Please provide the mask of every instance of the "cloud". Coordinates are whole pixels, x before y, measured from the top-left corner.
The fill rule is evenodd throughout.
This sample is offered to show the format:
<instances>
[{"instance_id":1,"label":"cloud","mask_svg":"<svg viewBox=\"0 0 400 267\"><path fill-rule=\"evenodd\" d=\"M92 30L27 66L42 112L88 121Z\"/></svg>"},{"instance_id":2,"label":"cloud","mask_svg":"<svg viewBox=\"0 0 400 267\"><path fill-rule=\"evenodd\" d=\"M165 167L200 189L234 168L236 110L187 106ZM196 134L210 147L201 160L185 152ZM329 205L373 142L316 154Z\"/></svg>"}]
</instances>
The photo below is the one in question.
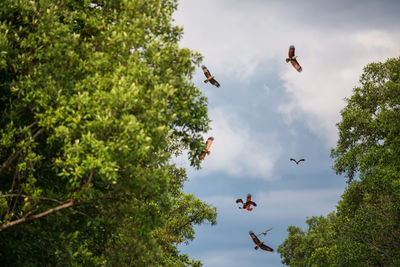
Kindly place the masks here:
<instances>
[{"instance_id":1,"label":"cloud","mask_svg":"<svg viewBox=\"0 0 400 267\"><path fill-rule=\"evenodd\" d=\"M370 62L383 61L390 57L397 56L400 51L400 38L385 32L368 30L359 32L343 33L330 36L324 33L316 32L297 42L296 52L299 56L298 60L303 67L303 73L298 73L291 68L282 69L280 75L286 91L290 97L288 101L280 104L278 110L285 115L288 123L295 119L304 121L312 132L326 140L327 145L333 146L337 139L336 123L340 121L340 111L345 105L344 98L351 96L353 87L358 86L358 80L364 66ZM318 44L317 48L308 44Z\"/></svg>"},{"instance_id":2,"label":"cloud","mask_svg":"<svg viewBox=\"0 0 400 267\"><path fill-rule=\"evenodd\" d=\"M363 68L366 64L375 61L382 61L389 57L399 56L400 50L400 29L390 26L399 21L395 12L400 11L400 5L392 1L383 1L381 5L373 1L341 1L332 3L316 1L301 2L302 8L288 1L232 1L224 0L218 1L206 0L201 2L193 1L182 1L175 17L177 24L184 25L185 34L181 44L200 51L205 57L204 62L212 66L214 71L224 77L233 77L240 81L260 75L266 70L260 66L271 66L267 71L276 72L283 83L288 99L280 104L278 111L285 116L285 121L290 124L294 120L302 121L315 134L325 140L326 146L333 146L337 139L337 131L335 125L340 119L339 111L345 106L344 98L351 95L352 89L356 85ZM300 74L294 71L292 67L284 62L290 44L295 44L304 71Z\"/></svg>"},{"instance_id":3,"label":"cloud","mask_svg":"<svg viewBox=\"0 0 400 267\"><path fill-rule=\"evenodd\" d=\"M273 178L272 173L275 161L279 158L282 150L280 146L276 141L276 137L272 135L264 133L257 133L250 129L246 122L240 119L234 112L226 110L222 108L215 108L210 111L210 117L213 120L211 124L212 129L209 133L209 136L213 136L215 139L211 147L211 154L205 158L203 165L203 169L199 171L199 175L205 175L217 172L227 173L231 176L248 176L257 177L269 180Z\"/></svg>"},{"instance_id":4,"label":"cloud","mask_svg":"<svg viewBox=\"0 0 400 267\"><path fill-rule=\"evenodd\" d=\"M267 96L269 96L271 92L271 88L266 84L264 83L263 87Z\"/></svg>"}]
</instances>

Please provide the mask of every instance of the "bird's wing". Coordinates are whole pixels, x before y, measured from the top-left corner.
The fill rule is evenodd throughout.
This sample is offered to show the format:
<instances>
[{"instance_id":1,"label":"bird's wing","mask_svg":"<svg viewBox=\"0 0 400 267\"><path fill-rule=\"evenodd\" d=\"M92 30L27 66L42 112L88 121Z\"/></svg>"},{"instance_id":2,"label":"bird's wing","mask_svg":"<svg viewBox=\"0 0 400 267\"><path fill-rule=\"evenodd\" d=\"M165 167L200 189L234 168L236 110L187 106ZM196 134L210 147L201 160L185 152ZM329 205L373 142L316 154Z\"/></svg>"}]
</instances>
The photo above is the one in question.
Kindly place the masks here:
<instances>
[{"instance_id":1,"label":"bird's wing","mask_svg":"<svg viewBox=\"0 0 400 267\"><path fill-rule=\"evenodd\" d=\"M212 143L214 139L213 137L209 137L206 142L206 146L207 150L209 150Z\"/></svg>"},{"instance_id":2,"label":"bird's wing","mask_svg":"<svg viewBox=\"0 0 400 267\"><path fill-rule=\"evenodd\" d=\"M255 206L257 206L255 202L251 201L249 201L248 204Z\"/></svg>"},{"instance_id":3,"label":"bird's wing","mask_svg":"<svg viewBox=\"0 0 400 267\"><path fill-rule=\"evenodd\" d=\"M291 161L297 162L294 158L290 158L290 162Z\"/></svg>"},{"instance_id":4,"label":"bird's wing","mask_svg":"<svg viewBox=\"0 0 400 267\"><path fill-rule=\"evenodd\" d=\"M292 44L289 48L288 55L289 58L291 58L295 56L295 48Z\"/></svg>"},{"instance_id":5,"label":"bird's wing","mask_svg":"<svg viewBox=\"0 0 400 267\"><path fill-rule=\"evenodd\" d=\"M211 74L207 68L207 66L206 68L203 64L202 68L204 73L207 79L208 78L212 75Z\"/></svg>"},{"instance_id":6,"label":"bird's wing","mask_svg":"<svg viewBox=\"0 0 400 267\"><path fill-rule=\"evenodd\" d=\"M210 83L215 86L218 87L220 87L220 85L214 78L210 80Z\"/></svg>"},{"instance_id":7,"label":"bird's wing","mask_svg":"<svg viewBox=\"0 0 400 267\"><path fill-rule=\"evenodd\" d=\"M237 198L236 203L243 203L243 200L242 199L238 199Z\"/></svg>"},{"instance_id":8,"label":"bird's wing","mask_svg":"<svg viewBox=\"0 0 400 267\"><path fill-rule=\"evenodd\" d=\"M297 162L304 161L305 161L305 159L301 159Z\"/></svg>"},{"instance_id":9,"label":"bird's wing","mask_svg":"<svg viewBox=\"0 0 400 267\"><path fill-rule=\"evenodd\" d=\"M294 60L291 60L291 63L294 68L299 72L303 71L302 70L302 68L296 59L292 59Z\"/></svg>"},{"instance_id":10,"label":"bird's wing","mask_svg":"<svg viewBox=\"0 0 400 267\"><path fill-rule=\"evenodd\" d=\"M260 241L256 235L251 231L249 231L249 233L254 243L257 245L261 242Z\"/></svg>"},{"instance_id":11,"label":"bird's wing","mask_svg":"<svg viewBox=\"0 0 400 267\"><path fill-rule=\"evenodd\" d=\"M274 251L272 248L264 244L262 244L261 243L260 248L267 251L272 252Z\"/></svg>"},{"instance_id":12,"label":"bird's wing","mask_svg":"<svg viewBox=\"0 0 400 267\"><path fill-rule=\"evenodd\" d=\"M251 200L251 196L252 198L251 194L248 194L247 197L246 202L252 201Z\"/></svg>"}]
</instances>

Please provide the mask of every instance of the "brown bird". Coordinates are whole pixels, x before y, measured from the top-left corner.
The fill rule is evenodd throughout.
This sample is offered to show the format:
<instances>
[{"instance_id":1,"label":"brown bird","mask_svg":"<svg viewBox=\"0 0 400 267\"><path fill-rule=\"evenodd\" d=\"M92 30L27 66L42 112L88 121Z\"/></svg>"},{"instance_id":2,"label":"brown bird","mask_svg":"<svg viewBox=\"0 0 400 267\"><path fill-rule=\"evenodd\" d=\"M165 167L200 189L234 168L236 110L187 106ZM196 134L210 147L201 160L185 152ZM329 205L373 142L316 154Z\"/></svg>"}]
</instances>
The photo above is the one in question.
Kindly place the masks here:
<instances>
[{"instance_id":1,"label":"brown bird","mask_svg":"<svg viewBox=\"0 0 400 267\"><path fill-rule=\"evenodd\" d=\"M206 150L203 152L202 153L200 157L202 161L205 157L205 156L210 154L211 153L210 150L209 150L212 143L214 139L213 137L209 137L206 142Z\"/></svg>"},{"instance_id":2,"label":"brown bird","mask_svg":"<svg viewBox=\"0 0 400 267\"><path fill-rule=\"evenodd\" d=\"M296 58L298 57L296 56L295 55L295 47L292 45L289 47L288 58L286 58L286 62L288 63L290 61L293 67L299 72L303 71L302 70L302 68L298 62Z\"/></svg>"},{"instance_id":3,"label":"brown bird","mask_svg":"<svg viewBox=\"0 0 400 267\"><path fill-rule=\"evenodd\" d=\"M256 236L264 235L268 235L266 234L271 230L273 229L271 228L267 229L266 231L262 232Z\"/></svg>"},{"instance_id":4,"label":"brown bird","mask_svg":"<svg viewBox=\"0 0 400 267\"><path fill-rule=\"evenodd\" d=\"M251 201L251 194L248 194L247 197L246 202L242 202L244 201L242 199L238 199L237 198L236 203L241 203L244 205L241 207L238 208L240 209L246 209L250 211L254 210L251 207L252 204L255 208L257 206L255 202Z\"/></svg>"},{"instance_id":5,"label":"brown bird","mask_svg":"<svg viewBox=\"0 0 400 267\"><path fill-rule=\"evenodd\" d=\"M212 76L209 70L204 66L205 65L201 66L205 75L207 79L203 81L205 82L204 83L210 82L213 85L217 87L220 87L220 85L214 78L214 76Z\"/></svg>"},{"instance_id":6,"label":"brown bird","mask_svg":"<svg viewBox=\"0 0 400 267\"><path fill-rule=\"evenodd\" d=\"M305 161L305 159L302 159L298 160L298 161L293 158L290 158L290 161L294 161L297 165L298 164L300 163L298 162Z\"/></svg>"},{"instance_id":7,"label":"brown bird","mask_svg":"<svg viewBox=\"0 0 400 267\"><path fill-rule=\"evenodd\" d=\"M273 252L274 250L268 246L263 243L265 242L261 242L255 234L251 231L249 231L249 233L253 241L256 245L254 248L256 251L259 247L260 248L266 251Z\"/></svg>"}]
</instances>

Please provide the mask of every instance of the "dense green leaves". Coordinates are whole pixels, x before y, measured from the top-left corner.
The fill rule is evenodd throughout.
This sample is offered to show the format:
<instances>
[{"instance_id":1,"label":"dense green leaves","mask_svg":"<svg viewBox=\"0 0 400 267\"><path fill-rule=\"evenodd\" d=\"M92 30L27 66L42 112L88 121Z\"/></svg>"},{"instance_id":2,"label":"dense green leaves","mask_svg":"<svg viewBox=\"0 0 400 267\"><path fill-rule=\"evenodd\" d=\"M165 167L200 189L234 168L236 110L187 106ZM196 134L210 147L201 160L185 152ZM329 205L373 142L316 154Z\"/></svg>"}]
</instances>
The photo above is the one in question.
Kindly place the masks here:
<instances>
[{"instance_id":1,"label":"dense green leaves","mask_svg":"<svg viewBox=\"0 0 400 267\"><path fill-rule=\"evenodd\" d=\"M121 265L140 266L178 264L197 264L175 250L178 244L194 238L193 224L199 224L206 220L215 223L216 210L192 196L185 195L181 189L186 178L185 171L171 164L171 157L189 149L190 163L199 169L199 157L204 145L201 134L208 130L207 99L189 79L201 58L200 54L178 46L183 30L172 24L172 14L178 4L172 0L97 1L54 1L50 0L32 1L7 0L0 3L0 228L0 265L37 265L62 263L92 265ZM171 215L185 224L181 226L170 220Z\"/></svg>"},{"instance_id":2,"label":"dense green leaves","mask_svg":"<svg viewBox=\"0 0 400 267\"><path fill-rule=\"evenodd\" d=\"M337 212L330 214L327 218L319 217L314 226L308 219L309 228L307 232L295 227L289 227L289 236L279 248L284 263L296 266L398 266L400 262L400 114L400 58L388 59L385 63L372 63L365 68L360 80L361 86L354 88L354 95L347 100L347 105L342 111L342 121L338 124L339 130L339 139L336 148L332 150L332 156L335 160L334 168L338 174L345 174L348 178L348 185L337 207Z\"/></svg>"}]
</instances>

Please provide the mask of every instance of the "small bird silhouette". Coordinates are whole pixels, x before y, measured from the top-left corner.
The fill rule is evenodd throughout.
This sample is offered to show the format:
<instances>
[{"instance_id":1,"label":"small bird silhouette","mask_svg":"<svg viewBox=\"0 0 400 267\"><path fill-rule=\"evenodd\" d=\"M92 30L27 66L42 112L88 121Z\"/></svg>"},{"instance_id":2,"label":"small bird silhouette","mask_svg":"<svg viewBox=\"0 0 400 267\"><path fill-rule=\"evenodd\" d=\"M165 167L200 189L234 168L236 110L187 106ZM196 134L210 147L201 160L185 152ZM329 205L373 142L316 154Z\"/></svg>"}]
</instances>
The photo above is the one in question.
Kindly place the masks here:
<instances>
[{"instance_id":1,"label":"small bird silhouette","mask_svg":"<svg viewBox=\"0 0 400 267\"><path fill-rule=\"evenodd\" d=\"M241 209L246 209L250 211L254 210L251 207L252 204L255 208L257 206L255 202L251 201L251 194L249 194L248 193L247 198L245 203L242 199L238 199L237 198L236 203L242 203L243 205L244 206L238 208Z\"/></svg>"},{"instance_id":2,"label":"small bird silhouette","mask_svg":"<svg viewBox=\"0 0 400 267\"><path fill-rule=\"evenodd\" d=\"M256 236L264 235L268 235L266 234L271 230L273 229L271 228L267 229L266 231L262 232Z\"/></svg>"},{"instance_id":3,"label":"small bird silhouette","mask_svg":"<svg viewBox=\"0 0 400 267\"><path fill-rule=\"evenodd\" d=\"M298 164L300 163L298 162L305 161L305 159L301 159L297 161L293 158L290 158L290 161L294 161L297 165Z\"/></svg>"}]
</instances>

